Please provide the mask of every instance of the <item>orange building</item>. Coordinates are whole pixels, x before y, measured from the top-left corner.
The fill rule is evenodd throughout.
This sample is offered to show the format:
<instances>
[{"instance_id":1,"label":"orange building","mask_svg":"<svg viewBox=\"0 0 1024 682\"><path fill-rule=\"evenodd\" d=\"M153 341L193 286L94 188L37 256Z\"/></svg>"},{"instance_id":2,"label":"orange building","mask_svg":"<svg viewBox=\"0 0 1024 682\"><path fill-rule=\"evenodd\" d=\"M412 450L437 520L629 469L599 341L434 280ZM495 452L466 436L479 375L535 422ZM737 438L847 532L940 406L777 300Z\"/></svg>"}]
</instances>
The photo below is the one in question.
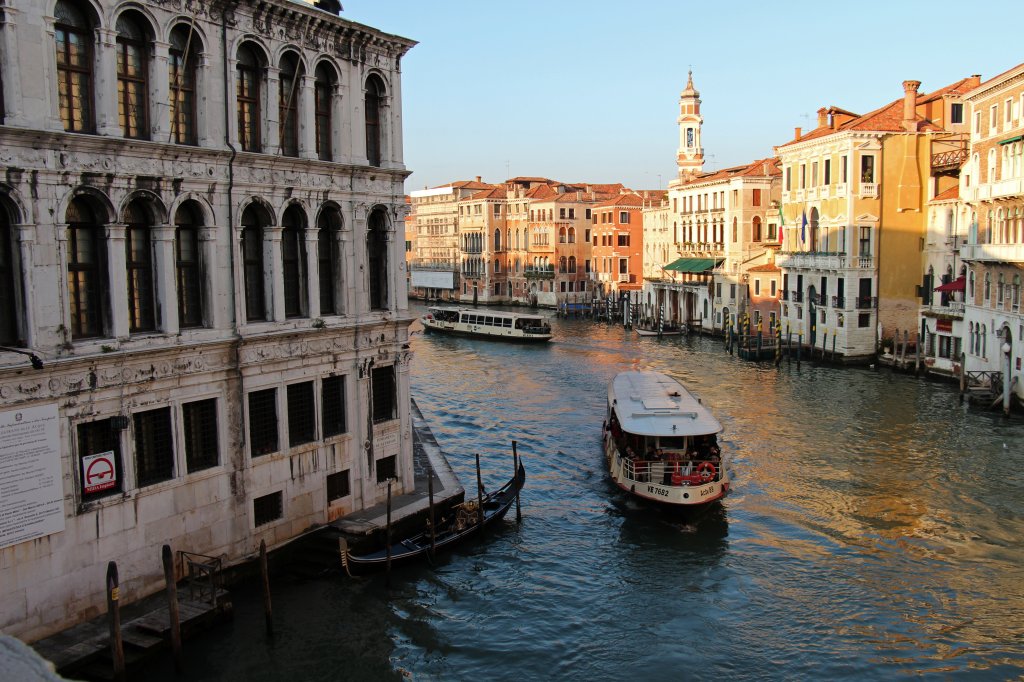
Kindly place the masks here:
<instances>
[{"instance_id":1,"label":"orange building","mask_svg":"<svg viewBox=\"0 0 1024 682\"><path fill-rule=\"evenodd\" d=\"M597 203L592 209L591 230L593 266L599 292L604 296L624 291L641 291L643 279L643 198L636 193L624 192L609 200Z\"/></svg>"}]
</instances>

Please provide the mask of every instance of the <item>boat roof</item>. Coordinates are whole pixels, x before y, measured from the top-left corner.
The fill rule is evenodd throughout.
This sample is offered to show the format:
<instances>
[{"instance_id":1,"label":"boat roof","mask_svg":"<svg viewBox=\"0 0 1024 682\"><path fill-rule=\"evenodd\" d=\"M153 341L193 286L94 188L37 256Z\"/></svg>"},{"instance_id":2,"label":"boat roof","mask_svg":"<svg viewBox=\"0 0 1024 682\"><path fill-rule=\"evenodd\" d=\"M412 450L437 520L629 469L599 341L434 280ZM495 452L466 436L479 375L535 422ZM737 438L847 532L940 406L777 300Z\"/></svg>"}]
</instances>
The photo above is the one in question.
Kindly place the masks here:
<instances>
[{"instance_id":1,"label":"boat roof","mask_svg":"<svg viewBox=\"0 0 1024 682\"><path fill-rule=\"evenodd\" d=\"M525 313L510 311L448 306L428 306L428 310L433 311L447 311L462 312L494 316L535 319L545 319L545 316L539 314Z\"/></svg>"},{"instance_id":2,"label":"boat roof","mask_svg":"<svg viewBox=\"0 0 1024 682\"><path fill-rule=\"evenodd\" d=\"M714 434L722 431L722 426L706 407L676 379L655 371L626 371L618 374L609 384L609 402L613 405L622 429L628 433L647 436L688 436Z\"/></svg>"}]
</instances>

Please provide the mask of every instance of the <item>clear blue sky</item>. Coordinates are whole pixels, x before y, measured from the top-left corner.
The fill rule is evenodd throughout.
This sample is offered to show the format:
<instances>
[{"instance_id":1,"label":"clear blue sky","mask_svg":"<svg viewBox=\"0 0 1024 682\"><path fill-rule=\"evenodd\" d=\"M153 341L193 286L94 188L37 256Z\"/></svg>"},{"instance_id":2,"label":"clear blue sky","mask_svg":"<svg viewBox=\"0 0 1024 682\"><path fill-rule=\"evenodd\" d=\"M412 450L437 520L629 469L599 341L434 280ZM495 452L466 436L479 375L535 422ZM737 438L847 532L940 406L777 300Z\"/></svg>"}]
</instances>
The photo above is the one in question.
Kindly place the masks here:
<instances>
[{"instance_id":1,"label":"clear blue sky","mask_svg":"<svg viewBox=\"0 0 1024 682\"><path fill-rule=\"evenodd\" d=\"M986 79L1024 61L1024 50L1014 50L1013 28L1020 15L1020 2L996 0L977 5L940 1L926 4L904 0L846 2L724 2L568 0L501 2L493 0L342 0L344 18L420 42L403 59L403 102L406 166L413 171L405 186L408 191L476 177L495 183L517 175L542 176L569 182L621 182L635 189L664 188L675 173L677 103L690 66L702 100L705 169L714 170L773 155L772 147L792 139L794 127L814 128L817 108L834 105L862 114L902 96L902 80L920 80L925 93L975 73Z\"/></svg>"}]
</instances>

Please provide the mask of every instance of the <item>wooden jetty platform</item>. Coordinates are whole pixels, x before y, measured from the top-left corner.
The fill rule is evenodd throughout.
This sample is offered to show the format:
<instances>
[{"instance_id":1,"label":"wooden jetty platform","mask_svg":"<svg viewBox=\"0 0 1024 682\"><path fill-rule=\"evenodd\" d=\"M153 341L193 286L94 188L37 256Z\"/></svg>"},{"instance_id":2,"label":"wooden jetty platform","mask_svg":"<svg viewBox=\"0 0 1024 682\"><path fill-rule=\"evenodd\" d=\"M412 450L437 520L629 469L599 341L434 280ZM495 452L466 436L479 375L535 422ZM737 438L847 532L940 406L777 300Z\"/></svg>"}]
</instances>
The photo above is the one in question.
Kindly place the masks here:
<instances>
[{"instance_id":1,"label":"wooden jetty platform","mask_svg":"<svg viewBox=\"0 0 1024 682\"><path fill-rule=\"evenodd\" d=\"M114 680L114 669L111 655L109 623L107 613L32 644L32 648L41 656L54 664L57 674L76 679L99 680ZM121 631L127 669L170 647L171 629L169 607L164 593L160 592L122 608ZM181 635L184 640L232 616L232 605L228 593L220 588L210 597L189 594L189 590L185 587L179 591L178 608Z\"/></svg>"}]
</instances>

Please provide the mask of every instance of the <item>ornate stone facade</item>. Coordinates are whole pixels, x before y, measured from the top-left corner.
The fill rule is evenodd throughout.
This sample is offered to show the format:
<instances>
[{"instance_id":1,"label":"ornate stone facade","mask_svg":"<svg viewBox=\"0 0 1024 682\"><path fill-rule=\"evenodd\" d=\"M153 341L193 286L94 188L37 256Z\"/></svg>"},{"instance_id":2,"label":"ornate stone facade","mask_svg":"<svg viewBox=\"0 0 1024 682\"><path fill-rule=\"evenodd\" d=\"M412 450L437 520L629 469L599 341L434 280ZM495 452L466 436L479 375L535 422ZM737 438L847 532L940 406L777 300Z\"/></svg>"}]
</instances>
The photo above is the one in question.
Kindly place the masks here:
<instances>
[{"instance_id":1,"label":"ornate stone facade","mask_svg":"<svg viewBox=\"0 0 1024 682\"><path fill-rule=\"evenodd\" d=\"M401 101L401 58L415 43L291 0L225 2L189 0L0 0L0 162L0 250L4 316L0 355L0 412L52 405L57 408L65 530L0 548L0 629L31 641L103 611L105 563L117 560L125 599L136 599L161 587L160 545L241 563L265 540L271 549L322 523L382 501L390 478L404 491L413 486L406 286ZM117 460L115 487L87 492L82 461L100 450ZM42 360L42 369L29 368L26 353Z\"/></svg>"}]
</instances>

